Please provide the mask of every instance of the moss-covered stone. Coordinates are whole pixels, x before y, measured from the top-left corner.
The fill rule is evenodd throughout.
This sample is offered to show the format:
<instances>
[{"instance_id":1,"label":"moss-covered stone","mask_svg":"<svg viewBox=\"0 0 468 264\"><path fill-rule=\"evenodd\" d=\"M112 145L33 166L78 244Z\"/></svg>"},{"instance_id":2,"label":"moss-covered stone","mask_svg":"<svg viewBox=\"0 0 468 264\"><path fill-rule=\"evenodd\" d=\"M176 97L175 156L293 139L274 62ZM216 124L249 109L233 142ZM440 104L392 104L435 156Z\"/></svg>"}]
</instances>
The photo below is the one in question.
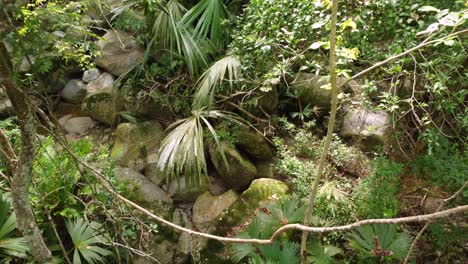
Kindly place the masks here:
<instances>
[{"instance_id":1,"label":"moss-covered stone","mask_svg":"<svg viewBox=\"0 0 468 264\"><path fill-rule=\"evenodd\" d=\"M269 159L273 157L273 151L272 149L264 137L264 136L255 131L249 129L245 127L241 127L238 132L238 141L237 146L251 157L255 159L264 160Z\"/></svg>"},{"instance_id":2,"label":"moss-covered stone","mask_svg":"<svg viewBox=\"0 0 468 264\"><path fill-rule=\"evenodd\" d=\"M220 215L226 210L238 199L239 195L233 190L230 190L218 196L213 196L210 192L206 192L198 197L193 207L193 217L192 219L195 226L200 230L207 232L213 231L216 228Z\"/></svg>"},{"instance_id":3,"label":"moss-covered stone","mask_svg":"<svg viewBox=\"0 0 468 264\"><path fill-rule=\"evenodd\" d=\"M251 182L255 177L256 173L256 169L254 165L246 158L239 153L236 149L231 147L225 143L221 143L219 149L217 144L210 144L209 151L212 163L213 163L217 172L221 179L225 182L228 187L237 190L244 190ZM222 157L221 151L223 151L227 161L228 166L227 167Z\"/></svg>"},{"instance_id":4,"label":"moss-covered stone","mask_svg":"<svg viewBox=\"0 0 468 264\"><path fill-rule=\"evenodd\" d=\"M219 229L220 233L225 233L229 231L229 229L235 226L243 224L251 218L254 214L255 209L261 206L272 199L277 199L285 195L288 190L288 186L284 183L274 179L263 178L254 180L248 189L242 193L236 201L222 217L220 227L228 228L225 230Z\"/></svg>"},{"instance_id":5,"label":"moss-covered stone","mask_svg":"<svg viewBox=\"0 0 468 264\"><path fill-rule=\"evenodd\" d=\"M161 141L164 137L163 133L164 131L162 127L158 122L150 121L138 124L126 123L120 123L116 130L116 137L114 145L112 149L111 156L120 166L133 166L135 164L141 164L135 160L144 159L147 154L157 150ZM144 164L142 164L141 168L134 167L138 170L143 168Z\"/></svg>"},{"instance_id":6,"label":"moss-covered stone","mask_svg":"<svg viewBox=\"0 0 468 264\"><path fill-rule=\"evenodd\" d=\"M210 180L208 177L204 177L201 179L201 183L197 184L198 185L193 184L189 185L186 182L186 177L183 177L179 180L175 180L168 184L168 191L172 199L176 201L183 202L194 202L200 194L206 192L210 187Z\"/></svg>"},{"instance_id":7,"label":"moss-covered stone","mask_svg":"<svg viewBox=\"0 0 468 264\"><path fill-rule=\"evenodd\" d=\"M98 120L106 124L110 125L114 125L117 121L119 109L118 105L115 101L111 91L102 91L100 92L90 93L83 99L82 108L83 111L93 118Z\"/></svg>"}]
</instances>

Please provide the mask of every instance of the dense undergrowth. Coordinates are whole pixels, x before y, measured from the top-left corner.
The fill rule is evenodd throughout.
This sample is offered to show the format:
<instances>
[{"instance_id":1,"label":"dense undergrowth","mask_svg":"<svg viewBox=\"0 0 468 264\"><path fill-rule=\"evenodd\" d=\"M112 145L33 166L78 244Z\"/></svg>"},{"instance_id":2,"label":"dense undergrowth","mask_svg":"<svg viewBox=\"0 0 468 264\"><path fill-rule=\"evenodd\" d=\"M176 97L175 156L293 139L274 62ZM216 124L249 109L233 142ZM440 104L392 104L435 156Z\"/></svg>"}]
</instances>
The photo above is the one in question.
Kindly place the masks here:
<instances>
[{"instance_id":1,"label":"dense undergrowth","mask_svg":"<svg viewBox=\"0 0 468 264\"><path fill-rule=\"evenodd\" d=\"M97 11L95 1L38 1L22 6L12 3L5 5L13 20L16 30L2 37L11 45L16 69L14 77L20 85L32 87L39 97L56 96L56 91L44 84L52 73L63 71L77 72L94 67L93 59L98 56L94 41L100 38L105 27L129 32L145 50L144 61L114 82L119 91L135 107L150 101L164 109L166 115L159 120L168 128L166 138L161 142L159 168L166 173L166 183L186 177L187 186L201 184L214 165L206 158L208 146L225 144L235 149L241 139L239 130L250 125L267 137L274 149L274 177L286 183L290 189L289 195L262 204L251 218L230 233L236 237L268 239L281 225L303 222L306 203L316 172L323 145L328 109L305 102L300 91L291 88L300 73L313 73L328 78L328 62L330 15L330 1L258 1L232 1L212 0L190 1L128 1L118 4L102 1ZM391 218L400 216L401 212L430 213L419 207L411 209L400 190L407 177L413 176L424 180L428 187L417 189L415 196L422 197L428 194L427 188L434 188L446 198L463 186L468 178L468 161L465 144L468 126L466 99L466 84L467 34L446 39L389 63L361 77L358 91L341 90L339 96L340 109L357 106L389 113L391 131L383 144L370 148L363 143L366 134L354 139L334 135L314 209L312 225L317 226L342 225L369 218ZM168 241L177 241L175 232L146 219L119 202L50 135L39 135L30 196L35 216L46 242L59 263L69 257L72 263L131 263L132 257L142 254L129 247L148 242L151 235L164 235ZM466 28L467 4L463 1L404 0L360 1L340 1L338 28L338 76L347 78L380 61L417 45L427 38L435 39ZM349 232L313 235L308 242L307 259L312 263L399 263L404 260L419 226L370 225ZM433 223L424 235L420 250L413 252L415 263L463 263L466 255L466 233L464 220L456 220ZM299 263L300 232L289 231L271 245L234 244L218 252L229 263ZM0 182L0 254L2 263L25 263L31 259L27 245L16 228L15 217L10 207L8 179L2 178ZM88 137L71 144L71 149L81 158L100 169L117 192L132 194L114 176L114 162L110 159L108 142L96 142ZM0 123L15 150L19 150L20 134L15 118L7 118ZM120 121L139 123L150 119L132 108L119 112ZM24 56L33 57L33 65L26 72L18 70ZM197 248L189 252L192 263L204 263ZM467 203L467 189L450 205ZM0 173L8 174L7 160L1 158ZM98 24L93 12L109 12Z\"/></svg>"}]
</instances>

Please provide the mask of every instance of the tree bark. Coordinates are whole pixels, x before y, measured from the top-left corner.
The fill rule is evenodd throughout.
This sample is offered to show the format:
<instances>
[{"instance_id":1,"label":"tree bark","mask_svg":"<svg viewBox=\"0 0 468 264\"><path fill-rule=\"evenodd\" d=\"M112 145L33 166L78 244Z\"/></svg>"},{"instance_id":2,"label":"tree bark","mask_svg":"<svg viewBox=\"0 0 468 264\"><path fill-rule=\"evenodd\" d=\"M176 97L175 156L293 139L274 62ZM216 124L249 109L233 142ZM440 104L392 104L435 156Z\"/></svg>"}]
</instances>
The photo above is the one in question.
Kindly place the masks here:
<instances>
[{"instance_id":1,"label":"tree bark","mask_svg":"<svg viewBox=\"0 0 468 264\"><path fill-rule=\"evenodd\" d=\"M29 189L31 182L34 162L36 151L36 127L34 115L34 106L30 101L26 90L19 87L14 84L12 76L10 55L7 50L4 42L0 41L0 81L13 105L15 109L21 133L21 148L18 162L14 166L11 185L12 204L17 218L17 224L18 228L25 238L30 248L30 252L36 261L40 263L46 263L52 261L52 254L45 244L35 220L34 214L29 201Z\"/></svg>"},{"instance_id":2,"label":"tree bark","mask_svg":"<svg viewBox=\"0 0 468 264\"><path fill-rule=\"evenodd\" d=\"M310 194L305 216L304 223L305 226L309 226L311 222L311 218L318 189L323 173L329 148L332 138L335 123L337 108L337 100L338 92L336 70L336 26L337 20L338 0L333 0L332 5L332 10L330 40L329 62L330 68L330 81L332 92L330 117L328 125L326 138L320 160L318 165L316 177ZM306 264L307 260L307 254L306 249L308 233L307 231L303 231L300 250L301 260L302 264Z\"/></svg>"}]
</instances>

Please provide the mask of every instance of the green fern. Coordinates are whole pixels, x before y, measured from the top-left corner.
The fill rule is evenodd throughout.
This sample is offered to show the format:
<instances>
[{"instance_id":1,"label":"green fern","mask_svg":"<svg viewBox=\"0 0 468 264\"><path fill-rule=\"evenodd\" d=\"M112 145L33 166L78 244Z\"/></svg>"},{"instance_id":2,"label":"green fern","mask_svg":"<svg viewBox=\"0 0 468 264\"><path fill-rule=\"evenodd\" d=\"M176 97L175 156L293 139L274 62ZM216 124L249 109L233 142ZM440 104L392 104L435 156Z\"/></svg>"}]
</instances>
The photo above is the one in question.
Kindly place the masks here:
<instances>
[{"instance_id":1,"label":"green fern","mask_svg":"<svg viewBox=\"0 0 468 264\"><path fill-rule=\"evenodd\" d=\"M70 235L74 245L73 264L82 264L82 257L88 264L100 263L104 263L104 257L112 254L112 252L99 246L108 242L108 240L102 233L101 229L102 225L96 222L87 222L80 218L73 222L66 222L66 227Z\"/></svg>"},{"instance_id":2,"label":"green fern","mask_svg":"<svg viewBox=\"0 0 468 264\"><path fill-rule=\"evenodd\" d=\"M0 263L8 263L8 259L12 256L14 257L23 258L27 257L27 253L29 250L26 240L22 237L14 237L14 231L17 227L16 222L16 217L14 213L10 213L11 205L2 192L0 192Z\"/></svg>"},{"instance_id":3,"label":"green fern","mask_svg":"<svg viewBox=\"0 0 468 264\"><path fill-rule=\"evenodd\" d=\"M394 260L401 260L405 258L411 245L412 239L406 232L397 232L397 228L396 225L388 225L380 224L378 225L368 225L359 227L357 230L351 233L349 241L349 246L359 252L361 258L374 262L390 262Z\"/></svg>"}]
</instances>

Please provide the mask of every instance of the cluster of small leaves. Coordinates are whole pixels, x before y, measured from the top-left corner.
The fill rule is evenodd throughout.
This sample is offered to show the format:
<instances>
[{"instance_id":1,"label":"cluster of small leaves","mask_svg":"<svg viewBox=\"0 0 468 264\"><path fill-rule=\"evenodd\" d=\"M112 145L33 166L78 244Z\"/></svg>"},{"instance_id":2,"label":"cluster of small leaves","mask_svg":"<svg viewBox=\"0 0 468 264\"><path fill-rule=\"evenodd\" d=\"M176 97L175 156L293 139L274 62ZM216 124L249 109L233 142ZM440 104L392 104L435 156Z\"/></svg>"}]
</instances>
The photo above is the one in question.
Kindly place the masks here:
<instances>
[{"instance_id":1,"label":"cluster of small leaves","mask_svg":"<svg viewBox=\"0 0 468 264\"><path fill-rule=\"evenodd\" d=\"M439 135L434 141L429 141L428 144L428 152L412 161L412 172L419 176L427 179L436 185L443 186L449 190L454 191L458 190L468 179L467 169L468 163L468 157L466 154L466 148L461 154L457 145L452 143L445 138ZM468 198L468 190L465 189L462 194L464 198ZM426 141L433 139L430 134L426 134Z\"/></svg>"},{"instance_id":2,"label":"cluster of small leaves","mask_svg":"<svg viewBox=\"0 0 468 264\"><path fill-rule=\"evenodd\" d=\"M402 164L397 163L386 160L385 158L379 157L373 161L373 173L369 176L361 181L353 194L353 198L358 214L363 218L391 218L397 216L399 209L399 205L397 195L398 194L399 182L398 176L401 172L403 168Z\"/></svg>"},{"instance_id":3,"label":"cluster of small leaves","mask_svg":"<svg viewBox=\"0 0 468 264\"><path fill-rule=\"evenodd\" d=\"M66 63L76 63L84 69L90 67L93 59L96 54L95 47L93 40L97 36L91 32L90 27L92 22L84 17L88 5L87 1L72 2L59 0L57 1L36 1L21 8L17 15L16 19L22 22L22 25L18 32L11 35L9 39L15 49L15 53L20 59L24 56L29 56L34 65L30 71L40 73L46 73L53 69L54 65L54 61L61 59Z\"/></svg>"}]
</instances>

